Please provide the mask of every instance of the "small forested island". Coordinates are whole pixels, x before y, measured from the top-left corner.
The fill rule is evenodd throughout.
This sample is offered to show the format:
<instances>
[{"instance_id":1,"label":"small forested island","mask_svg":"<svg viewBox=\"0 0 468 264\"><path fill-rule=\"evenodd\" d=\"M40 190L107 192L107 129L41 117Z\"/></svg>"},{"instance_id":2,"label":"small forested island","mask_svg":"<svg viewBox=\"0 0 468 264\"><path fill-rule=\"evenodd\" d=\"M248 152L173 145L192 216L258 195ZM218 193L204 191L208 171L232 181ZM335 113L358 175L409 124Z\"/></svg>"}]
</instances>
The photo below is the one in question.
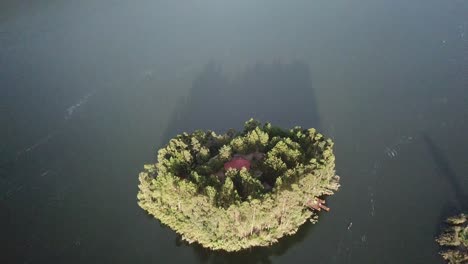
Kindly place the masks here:
<instances>
[{"instance_id":1,"label":"small forested island","mask_svg":"<svg viewBox=\"0 0 468 264\"><path fill-rule=\"evenodd\" d=\"M304 129L297 127L287 130L251 119L245 123L243 131L239 132L231 129L221 136L214 132L197 130L190 134L183 133L170 140L166 146L158 151L157 163L144 165L144 171L139 174L139 192L137 196L139 206L181 235L188 243L197 242L204 247L215 250L236 251L256 246L267 246L277 242L279 238L296 233L299 227L308 220L315 223L318 217L317 211L330 209L324 205L324 196L330 195L339 188L339 178L335 172L335 159L332 140L326 138L314 129Z\"/></svg>"},{"instance_id":2,"label":"small forested island","mask_svg":"<svg viewBox=\"0 0 468 264\"><path fill-rule=\"evenodd\" d=\"M446 220L446 222L448 225L447 229L436 239L440 246L444 247L444 250L440 253L445 260L449 263L453 264L458 263L468 263L468 214L460 214L460 215L451 217Z\"/></svg>"}]
</instances>

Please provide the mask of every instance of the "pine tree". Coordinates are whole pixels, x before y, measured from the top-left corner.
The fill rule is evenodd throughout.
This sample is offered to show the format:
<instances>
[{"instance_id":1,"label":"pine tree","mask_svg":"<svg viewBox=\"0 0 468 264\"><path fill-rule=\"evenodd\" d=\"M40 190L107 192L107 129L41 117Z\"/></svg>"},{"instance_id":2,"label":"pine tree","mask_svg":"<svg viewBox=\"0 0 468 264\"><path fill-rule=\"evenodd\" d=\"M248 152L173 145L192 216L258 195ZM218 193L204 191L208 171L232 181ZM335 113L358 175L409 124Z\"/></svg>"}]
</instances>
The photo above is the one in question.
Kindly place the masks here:
<instances>
[{"instance_id":1,"label":"pine tree","mask_svg":"<svg viewBox=\"0 0 468 264\"><path fill-rule=\"evenodd\" d=\"M234 189L234 184L231 178L232 177L227 177L223 185L219 194L218 201L220 206L226 208L240 200L240 198L235 188Z\"/></svg>"}]
</instances>

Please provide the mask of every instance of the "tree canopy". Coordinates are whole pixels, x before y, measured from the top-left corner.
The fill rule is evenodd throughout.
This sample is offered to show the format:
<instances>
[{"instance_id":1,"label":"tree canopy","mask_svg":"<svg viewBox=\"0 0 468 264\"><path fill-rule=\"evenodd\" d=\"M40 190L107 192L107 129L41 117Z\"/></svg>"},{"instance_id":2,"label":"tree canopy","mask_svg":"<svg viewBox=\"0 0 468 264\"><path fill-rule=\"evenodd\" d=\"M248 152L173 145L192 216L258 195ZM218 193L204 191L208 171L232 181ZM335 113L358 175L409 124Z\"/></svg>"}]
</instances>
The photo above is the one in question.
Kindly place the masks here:
<instances>
[{"instance_id":1,"label":"tree canopy","mask_svg":"<svg viewBox=\"0 0 468 264\"><path fill-rule=\"evenodd\" d=\"M447 228L435 241L445 249L439 254L448 262L452 264L463 263L468 263L468 214L462 214L448 218L446 222L448 226Z\"/></svg>"},{"instance_id":2,"label":"tree canopy","mask_svg":"<svg viewBox=\"0 0 468 264\"><path fill-rule=\"evenodd\" d=\"M212 131L197 130L190 134L183 133L170 140L168 144L157 152L157 162L144 166L144 171L139 174L139 192L137 197L139 206L181 235L188 243L197 242L205 247L217 250L236 251L254 246L266 246L276 242L283 236L294 234L300 226L308 219L316 222L317 214L307 209L306 203L311 199L333 194L339 187L339 177L335 174L334 165L333 142L325 137L314 129L304 129L297 127L287 130L274 126L269 123L262 124L255 120L251 119L245 123L243 131L239 132L230 129L226 134L219 135ZM250 168L235 169L223 167L225 163L240 155L252 161Z\"/></svg>"}]
</instances>

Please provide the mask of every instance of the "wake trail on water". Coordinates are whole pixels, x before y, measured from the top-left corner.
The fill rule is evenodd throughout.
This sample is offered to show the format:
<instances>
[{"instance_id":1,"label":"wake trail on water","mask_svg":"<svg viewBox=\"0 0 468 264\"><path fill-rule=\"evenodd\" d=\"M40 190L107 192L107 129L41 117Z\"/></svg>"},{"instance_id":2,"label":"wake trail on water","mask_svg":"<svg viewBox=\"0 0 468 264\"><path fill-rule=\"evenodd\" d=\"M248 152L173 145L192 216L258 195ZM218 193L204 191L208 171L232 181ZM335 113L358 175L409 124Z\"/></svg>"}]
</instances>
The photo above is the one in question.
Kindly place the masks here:
<instances>
[{"instance_id":1,"label":"wake trail on water","mask_svg":"<svg viewBox=\"0 0 468 264\"><path fill-rule=\"evenodd\" d=\"M76 111L86 105L89 100L95 93L95 91L91 91L83 96L75 103L67 108L66 108L63 123L43 137L34 142L33 144L18 151L13 159L0 164L0 181L2 188L0 188L0 201L5 201L10 199L14 196L23 192L28 186L17 179L8 177L8 171L24 156L36 150L50 142L63 130L67 122L69 122L76 113ZM62 205L64 194L67 190L61 190L49 201L57 206ZM40 174L41 177L47 177L51 172L49 169Z\"/></svg>"},{"instance_id":2,"label":"wake trail on water","mask_svg":"<svg viewBox=\"0 0 468 264\"><path fill-rule=\"evenodd\" d=\"M96 91L91 91L82 97L78 102L71 106L66 109L66 111L65 120L69 120L74 114L77 109L85 105L88 101L90 97L94 95Z\"/></svg>"},{"instance_id":3,"label":"wake trail on water","mask_svg":"<svg viewBox=\"0 0 468 264\"><path fill-rule=\"evenodd\" d=\"M78 100L72 105L66 108L63 123L43 137L34 142L33 144L18 151L13 159L6 162L0 164L0 169L3 169L14 164L22 157L27 154L32 152L42 146L48 143L58 134L59 134L67 122L69 122L75 114L77 110L81 108L87 104L89 100L96 92L96 90L87 93Z\"/></svg>"}]
</instances>

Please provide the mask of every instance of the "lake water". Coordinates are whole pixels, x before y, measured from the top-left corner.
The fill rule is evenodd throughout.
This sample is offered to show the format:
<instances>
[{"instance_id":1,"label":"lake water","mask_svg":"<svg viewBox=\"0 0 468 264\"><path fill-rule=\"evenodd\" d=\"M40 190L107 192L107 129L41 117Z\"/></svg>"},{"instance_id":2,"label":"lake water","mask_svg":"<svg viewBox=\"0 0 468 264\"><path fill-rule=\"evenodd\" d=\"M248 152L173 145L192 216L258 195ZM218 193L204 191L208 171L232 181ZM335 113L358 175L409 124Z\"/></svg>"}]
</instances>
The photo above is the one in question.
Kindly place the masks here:
<instances>
[{"instance_id":1,"label":"lake water","mask_svg":"<svg viewBox=\"0 0 468 264\"><path fill-rule=\"evenodd\" d=\"M7 1L0 4L0 229L0 263L426 263L442 263L434 238L439 234L443 218L468 209L468 2L462 0L326 1L71 1ZM212 129L220 133L229 128L240 128L250 116L285 127L300 126L317 128L335 141L336 169L341 178L341 190L326 200L332 211L320 215L319 224L305 224L296 235L284 238L274 246L229 254L209 251L197 246L180 242L175 233L147 215L136 203L138 175L144 164L155 160L157 149L178 133L198 129Z\"/></svg>"}]
</instances>

